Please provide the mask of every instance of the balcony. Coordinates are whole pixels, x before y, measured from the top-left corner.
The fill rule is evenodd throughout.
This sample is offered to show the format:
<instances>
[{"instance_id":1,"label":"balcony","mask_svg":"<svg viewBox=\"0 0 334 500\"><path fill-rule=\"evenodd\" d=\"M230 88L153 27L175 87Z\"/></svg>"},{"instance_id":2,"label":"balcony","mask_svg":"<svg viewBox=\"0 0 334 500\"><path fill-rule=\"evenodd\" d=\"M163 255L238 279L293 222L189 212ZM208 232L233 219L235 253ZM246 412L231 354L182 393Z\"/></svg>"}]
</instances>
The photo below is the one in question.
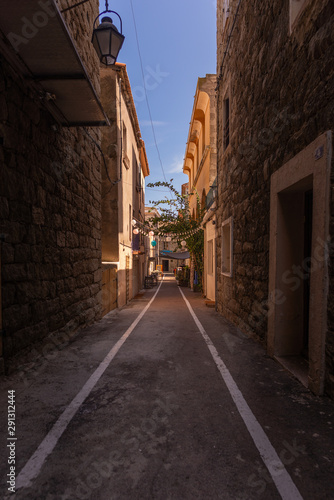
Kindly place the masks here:
<instances>
[{"instance_id":1,"label":"balcony","mask_svg":"<svg viewBox=\"0 0 334 500\"><path fill-rule=\"evenodd\" d=\"M93 126L110 125L95 90L60 12L54 0L44 3L38 0L21 0L13 2L7 2L1 13L0 28L6 39L0 34L0 50L13 65L34 88L58 123L64 126ZM90 46L87 40L87 51Z\"/></svg>"}]
</instances>

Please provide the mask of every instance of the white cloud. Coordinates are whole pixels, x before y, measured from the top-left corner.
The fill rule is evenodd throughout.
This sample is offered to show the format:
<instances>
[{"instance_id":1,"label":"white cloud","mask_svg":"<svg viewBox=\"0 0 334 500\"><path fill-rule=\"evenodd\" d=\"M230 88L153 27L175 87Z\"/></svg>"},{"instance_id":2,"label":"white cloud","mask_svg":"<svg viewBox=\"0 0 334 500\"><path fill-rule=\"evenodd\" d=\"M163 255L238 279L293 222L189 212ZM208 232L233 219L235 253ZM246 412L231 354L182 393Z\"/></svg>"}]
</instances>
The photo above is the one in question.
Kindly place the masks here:
<instances>
[{"instance_id":1,"label":"white cloud","mask_svg":"<svg viewBox=\"0 0 334 500\"><path fill-rule=\"evenodd\" d=\"M163 126L167 125L167 122L159 121L153 121L153 126L156 127ZM152 125L150 120L144 120L140 121L140 126L144 127Z\"/></svg>"},{"instance_id":2,"label":"white cloud","mask_svg":"<svg viewBox=\"0 0 334 500\"><path fill-rule=\"evenodd\" d=\"M182 173L183 171L183 157L181 156L179 157L174 157L173 161L168 170L168 173Z\"/></svg>"}]
</instances>

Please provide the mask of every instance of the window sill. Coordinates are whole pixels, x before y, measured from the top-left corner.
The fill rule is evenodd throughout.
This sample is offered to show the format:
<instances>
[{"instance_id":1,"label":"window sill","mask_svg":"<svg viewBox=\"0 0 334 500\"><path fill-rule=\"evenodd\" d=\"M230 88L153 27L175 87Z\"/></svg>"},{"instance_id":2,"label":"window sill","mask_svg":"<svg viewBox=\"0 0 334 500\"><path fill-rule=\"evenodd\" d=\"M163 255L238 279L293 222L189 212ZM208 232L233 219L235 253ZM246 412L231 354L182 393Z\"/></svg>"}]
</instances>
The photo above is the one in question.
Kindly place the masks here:
<instances>
[{"instance_id":1,"label":"window sill","mask_svg":"<svg viewBox=\"0 0 334 500\"><path fill-rule=\"evenodd\" d=\"M231 272L227 272L223 271L225 272L221 272L222 275L226 277L232 278L233 276Z\"/></svg>"}]
</instances>

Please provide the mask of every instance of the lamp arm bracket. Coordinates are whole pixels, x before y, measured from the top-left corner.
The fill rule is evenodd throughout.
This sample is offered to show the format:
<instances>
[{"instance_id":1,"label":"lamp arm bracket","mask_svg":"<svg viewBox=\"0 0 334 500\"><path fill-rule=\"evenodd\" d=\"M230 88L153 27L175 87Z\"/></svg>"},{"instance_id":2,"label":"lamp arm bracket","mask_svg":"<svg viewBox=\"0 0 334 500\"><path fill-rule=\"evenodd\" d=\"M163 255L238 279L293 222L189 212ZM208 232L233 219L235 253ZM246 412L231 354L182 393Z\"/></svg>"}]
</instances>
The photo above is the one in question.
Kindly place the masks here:
<instances>
[{"instance_id":1,"label":"lamp arm bracket","mask_svg":"<svg viewBox=\"0 0 334 500\"><path fill-rule=\"evenodd\" d=\"M94 21L93 26L95 28L96 21L104 14L108 13L117 14L115 15L119 18L120 24L120 29L121 29L120 33L123 34L122 31L122 20L120 16L116 11L106 10L105 10L98 15ZM84 0L86 1L88 0Z\"/></svg>"},{"instance_id":2,"label":"lamp arm bracket","mask_svg":"<svg viewBox=\"0 0 334 500\"><path fill-rule=\"evenodd\" d=\"M71 6L61 10L61 13L63 13L72 9L78 7L78 6L88 2L90 0L83 0Z\"/></svg>"}]
</instances>

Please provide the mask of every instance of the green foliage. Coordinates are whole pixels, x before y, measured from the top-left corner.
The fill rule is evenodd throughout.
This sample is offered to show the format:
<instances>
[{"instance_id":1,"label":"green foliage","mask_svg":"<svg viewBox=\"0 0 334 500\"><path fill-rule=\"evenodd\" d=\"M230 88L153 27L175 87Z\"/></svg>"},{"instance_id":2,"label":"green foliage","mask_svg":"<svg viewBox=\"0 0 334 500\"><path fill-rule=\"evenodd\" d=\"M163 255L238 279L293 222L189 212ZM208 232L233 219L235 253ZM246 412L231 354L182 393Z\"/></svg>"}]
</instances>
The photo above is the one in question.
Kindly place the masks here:
<instances>
[{"instance_id":1,"label":"green foliage","mask_svg":"<svg viewBox=\"0 0 334 500\"><path fill-rule=\"evenodd\" d=\"M172 184L173 178L168 182L161 182L149 183L146 187L165 187L169 189L172 195L172 199L166 198L155 202L151 202L155 208L159 209L160 215L152 217L151 222L154 226L158 227L159 236L170 235L177 244L177 248L182 249L181 241L186 241L186 245L189 251L199 278L199 283L202 283L203 272L204 268L204 232L201 225L205 211L201 207L199 197L197 192L191 194L196 194L197 206L197 220L191 217L189 206L189 195L183 195L178 192Z\"/></svg>"}]
</instances>

